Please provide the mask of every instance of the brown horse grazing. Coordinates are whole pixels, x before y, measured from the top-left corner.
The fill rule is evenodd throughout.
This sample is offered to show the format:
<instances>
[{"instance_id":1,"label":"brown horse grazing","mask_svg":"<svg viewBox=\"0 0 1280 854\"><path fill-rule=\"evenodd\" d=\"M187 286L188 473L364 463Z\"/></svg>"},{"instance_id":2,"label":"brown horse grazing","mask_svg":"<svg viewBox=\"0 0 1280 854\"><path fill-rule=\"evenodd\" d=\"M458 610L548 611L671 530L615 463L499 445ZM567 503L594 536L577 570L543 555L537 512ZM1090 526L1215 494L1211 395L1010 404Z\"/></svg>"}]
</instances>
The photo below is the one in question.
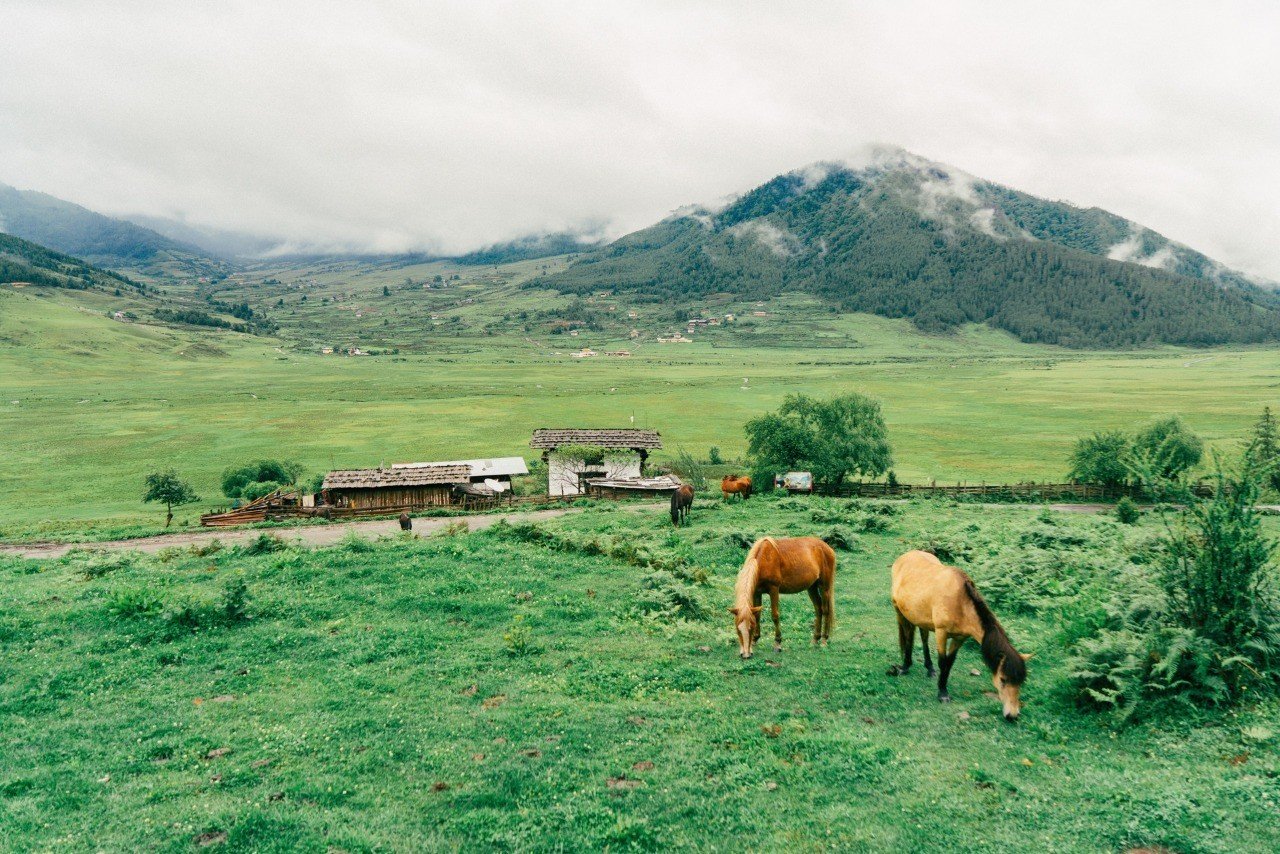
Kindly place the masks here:
<instances>
[{"instance_id":1,"label":"brown horse grazing","mask_svg":"<svg viewBox=\"0 0 1280 854\"><path fill-rule=\"evenodd\" d=\"M891 594L897 616L903 663L890 669L890 675L906 674L911 666L915 628L920 628L926 676L934 676L927 636L929 631L935 631L940 672L938 676L938 700L948 703L947 681L959 649L970 636L979 642L983 659L993 674L993 682L1003 705L1004 718L1014 722L1021 712L1020 689L1027 676L1025 663L1032 655L1021 655L1012 645L1005 631L967 574L957 568L946 566L932 553L915 550L902 554L893 564Z\"/></svg>"},{"instance_id":2,"label":"brown horse grazing","mask_svg":"<svg viewBox=\"0 0 1280 854\"><path fill-rule=\"evenodd\" d=\"M771 611L775 629L775 651L781 651L782 637L780 627L779 595L808 591L815 611L813 643L826 645L834 622L834 582L837 558L831 547L821 540L813 537L789 538L764 537L751 547L735 585L735 605L728 610L733 614L740 645L740 658L752 658L754 644L760 638L759 617L763 592L771 597Z\"/></svg>"},{"instance_id":3,"label":"brown horse grazing","mask_svg":"<svg viewBox=\"0 0 1280 854\"><path fill-rule=\"evenodd\" d=\"M752 479L748 476L742 476L728 475L723 477L721 486L723 498L727 500L734 494L741 495L744 500L750 498L752 494Z\"/></svg>"},{"instance_id":4,"label":"brown horse grazing","mask_svg":"<svg viewBox=\"0 0 1280 854\"><path fill-rule=\"evenodd\" d=\"M670 512L673 525L678 526L687 523L688 512L693 503L694 493L693 487L687 484L683 484L672 493Z\"/></svg>"},{"instance_id":5,"label":"brown horse grazing","mask_svg":"<svg viewBox=\"0 0 1280 854\"><path fill-rule=\"evenodd\" d=\"M410 531L412 528L412 521L410 515L406 512L402 512L398 518L400 529L403 531Z\"/></svg>"}]
</instances>

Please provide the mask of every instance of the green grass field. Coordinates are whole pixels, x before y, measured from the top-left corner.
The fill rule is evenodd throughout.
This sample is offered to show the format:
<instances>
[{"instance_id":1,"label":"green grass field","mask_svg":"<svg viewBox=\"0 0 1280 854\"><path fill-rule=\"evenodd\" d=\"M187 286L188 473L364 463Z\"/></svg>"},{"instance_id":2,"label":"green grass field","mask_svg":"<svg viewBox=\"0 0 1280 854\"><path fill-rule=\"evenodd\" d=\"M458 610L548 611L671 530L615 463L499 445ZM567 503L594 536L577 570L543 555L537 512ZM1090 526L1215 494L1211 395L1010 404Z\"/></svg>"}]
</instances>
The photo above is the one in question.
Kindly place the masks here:
<instances>
[{"instance_id":1,"label":"green grass field","mask_svg":"<svg viewBox=\"0 0 1280 854\"><path fill-rule=\"evenodd\" d=\"M538 302L540 292L505 285L471 284L478 302L458 308L477 317L435 337L417 340L411 327L392 327L383 345L418 340L422 353L368 357L321 356L303 331L286 325L278 340L217 331L119 323L106 317L114 302L109 296L0 288L0 539L69 536L86 529L131 530L153 525L164 513L139 502L143 475L171 465L195 484L205 501L179 512L180 524L223 502L217 484L222 469L261 456L296 458L312 472L393 462L526 453L530 431L539 426L647 426L661 430L669 452L683 446L701 457L714 444L730 458L744 453L743 424L795 390L822 396L855 389L882 400L901 480L991 482L1061 478L1071 441L1096 429L1133 427L1162 414L1179 413L1216 447L1231 447L1244 436L1263 405L1280 403L1280 358L1270 349L1082 353L1024 345L980 327L952 337L923 336L901 321L817 313L803 301L770 305L771 315L749 331L723 329L681 346L609 338L608 329L578 338L483 330L502 299ZM572 359L568 351L588 344L600 350L628 346L634 356ZM377 276L362 286L380 295Z\"/></svg>"},{"instance_id":2,"label":"green grass field","mask_svg":"<svg viewBox=\"0 0 1280 854\"><path fill-rule=\"evenodd\" d=\"M886 567L902 549L928 541L1006 544L1037 565L1117 565L1156 529L1152 520L1131 529L1099 516L1040 521L1034 509L910 503L839 555L836 632L826 651L807 645L811 610L806 596L783 599L785 650L740 662L725 608L743 555L737 536L818 532L813 510L841 513L850 505L827 499L756 499L748 503L698 502L689 527L673 533L663 512L611 505L542 524L425 540L352 541L333 549L178 551L151 557L78 553L48 564L0 557L0 848L7 850L187 850L204 843L235 851L511 850L1116 851L1156 845L1180 852L1269 852L1280 848L1276 702L1112 730L1108 719L1077 707L1067 693L1061 627L1082 604L1070 584L1034 607L1011 608L1018 590L997 596L1000 567L979 561L972 567L1021 650L1035 652L1020 723L1006 725L974 647L962 650L945 707L919 669L897 680L884 674L897 655ZM1086 542L1085 552L1057 549L1068 541Z\"/></svg>"}]
</instances>

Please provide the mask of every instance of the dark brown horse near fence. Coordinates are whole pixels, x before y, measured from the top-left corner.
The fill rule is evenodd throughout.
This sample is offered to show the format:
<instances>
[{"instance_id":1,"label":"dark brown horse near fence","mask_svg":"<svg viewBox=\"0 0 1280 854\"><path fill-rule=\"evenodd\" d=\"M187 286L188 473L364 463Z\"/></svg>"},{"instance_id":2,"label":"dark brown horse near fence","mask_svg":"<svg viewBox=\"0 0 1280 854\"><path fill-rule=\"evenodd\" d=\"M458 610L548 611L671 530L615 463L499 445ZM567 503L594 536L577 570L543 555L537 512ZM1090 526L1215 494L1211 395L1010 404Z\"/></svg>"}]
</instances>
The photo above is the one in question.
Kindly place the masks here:
<instances>
[{"instance_id":1,"label":"dark brown horse near fence","mask_svg":"<svg viewBox=\"0 0 1280 854\"><path fill-rule=\"evenodd\" d=\"M831 547L821 540L813 537L789 538L764 537L753 545L738 576L735 588L735 604L728 610L733 614L740 645L740 658L752 658L754 645L760 636L759 619L763 594L768 593L771 600L771 612L775 628L775 651L781 651L782 637L780 627L779 595L809 592L815 613L813 643L826 646L834 623L834 582L837 558Z\"/></svg>"},{"instance_id":2,"label":"dark brown horse near fence","mask_svg":"<svg viewBox=\"0 0 1280 854\"><path fill-rule=\"evenodd\" d=\"M750 477L742 476L728 475L722 478L721 488L724 499L728 500L730 496L736 494L741 495L744 500L750 498L752 493L752 481Z\"/></svg>"},{"instance_id":3,"label":"dark brown horse near fence","mask_svg":"<svg viewBox=\"0 0 1280 854\"><path fill-rule=\"evenodd\" d=\"M670 505L670 512L673 525L678 526L686 524L689 511L693 503L694 495L694 488L687 484L683 484L672 493Z\"/></svg>"},{"instance_id":4,"label":"dark brown horse near fence","mask_svg":"<svg viewBox=\"0 0 1280 854\"><path fill-rule=\"evenodd\" d=\"M948 702L947 681L960 648L970 636L979 642L983 659L993 674L993 682L1003 705L1004 718L1011 722L1017 719L1021 709L1020 689L1026 678L1026 662L1031 656L1022 656L1012 645L1005 631L967 574L957 568L945 566L935 555L914 549L900 556L892 566L891 596L897 615L902 662L889 670L890 675L902 675L910 670L915 629L920 628L926 675L932 677L934 672L929 652L928 632L934 630L939 661L938 700Z\"/></svg>"}]
</instances>

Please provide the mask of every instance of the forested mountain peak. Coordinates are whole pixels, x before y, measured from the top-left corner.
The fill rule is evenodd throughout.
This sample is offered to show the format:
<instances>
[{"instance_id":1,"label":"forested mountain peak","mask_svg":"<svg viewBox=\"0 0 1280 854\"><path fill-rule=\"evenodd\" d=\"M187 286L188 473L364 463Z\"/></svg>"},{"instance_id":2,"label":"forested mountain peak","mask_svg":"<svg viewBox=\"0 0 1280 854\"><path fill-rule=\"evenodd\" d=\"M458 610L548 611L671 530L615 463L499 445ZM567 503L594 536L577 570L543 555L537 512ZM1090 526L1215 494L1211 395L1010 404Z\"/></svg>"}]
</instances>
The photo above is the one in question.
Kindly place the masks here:
<instances>
[{"instance_id":1,"label":"forested mountain peak","mask_svg":"<svg viewBox=\"0 0 1280 854\"><path fill-rule=\"evenodd\" d=\"M725 292L760 300L794 289L815 293L846 309L909 318L926 330L944 331L966 322L988 323L1026 340L1075 346L1128 346L1161 343L1202 344L1257 341L1280 337L1280 300L1246 277L1153 231L1107 211L1037 198L896 148L881 147L855 162L819 162L778 176L718 205L688 205L659 223L585 255L566 271L545 280L563 292L620 291L655 300L690 299Z\"/></svg>"}]
</instances>

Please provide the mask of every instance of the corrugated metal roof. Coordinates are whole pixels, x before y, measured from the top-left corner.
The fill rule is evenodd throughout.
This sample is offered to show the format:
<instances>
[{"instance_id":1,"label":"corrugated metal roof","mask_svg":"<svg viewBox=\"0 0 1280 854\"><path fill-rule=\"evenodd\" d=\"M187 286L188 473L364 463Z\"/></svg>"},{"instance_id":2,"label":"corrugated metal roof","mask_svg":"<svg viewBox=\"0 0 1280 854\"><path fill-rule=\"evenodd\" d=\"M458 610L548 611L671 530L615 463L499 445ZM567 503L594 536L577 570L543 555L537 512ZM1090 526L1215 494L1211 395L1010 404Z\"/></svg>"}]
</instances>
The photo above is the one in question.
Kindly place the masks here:
<instances>
[{"instance_id":1,"label":"corrugated metal roof","mask_svg":"<svg viewBox=\"0 0 1280 854\"><path fill-rule=\"evenodd\" d=\"M323 489L405 487L462 483L468 483L470 476L470 467L466 465L421 465L412 467L399 467L359 470L334 471L327 474L323 483Z\"/></svg>"},{"instance_id":2,"label":"corrugated metal roof","mask_svg":"<svg viewBox=\"0 0 1280 854\"><path fill-rule=\"evenodd\" d=\"M611 429L541 428L534 431L530 444L532 448L547 450L566 445L583 445L601 447L611 449L659 449L663 446L658 431L641 429Z\"/></svg>"}]
</instances>

